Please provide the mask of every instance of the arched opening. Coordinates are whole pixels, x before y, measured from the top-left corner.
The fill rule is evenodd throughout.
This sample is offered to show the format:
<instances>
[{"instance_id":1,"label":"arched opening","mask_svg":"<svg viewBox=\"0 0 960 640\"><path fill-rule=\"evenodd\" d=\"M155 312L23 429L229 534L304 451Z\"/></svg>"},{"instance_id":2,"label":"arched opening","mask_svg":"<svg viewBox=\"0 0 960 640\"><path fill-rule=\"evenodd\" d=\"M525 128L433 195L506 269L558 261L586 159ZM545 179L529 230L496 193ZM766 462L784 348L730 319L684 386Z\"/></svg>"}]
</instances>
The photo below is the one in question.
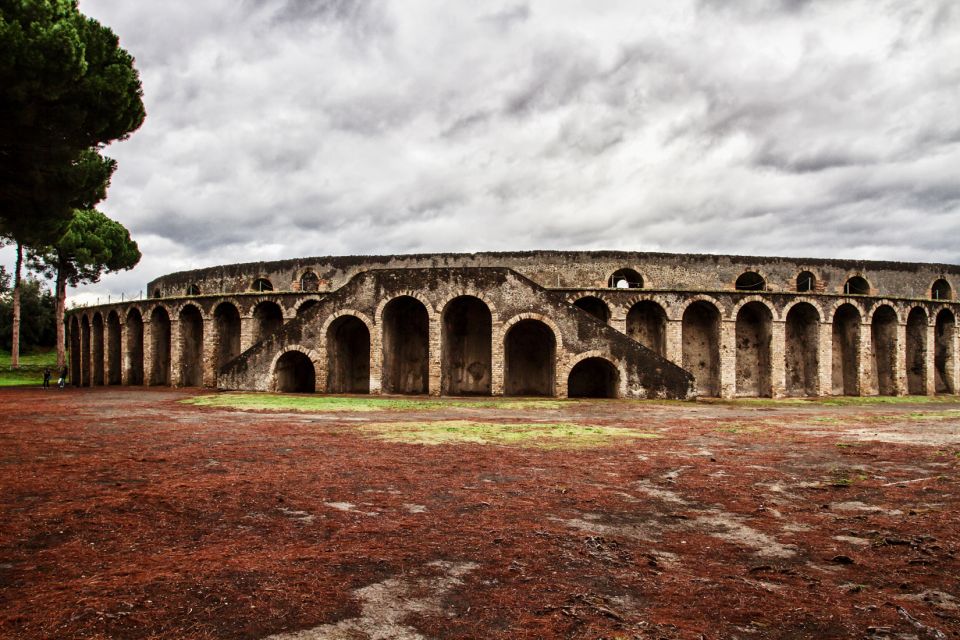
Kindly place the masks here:
<instances>
[{"instance_id":1,"label":"arched opening","mask_svg":"<svg viewBox=\"0 0 960 640\"><path fill-rule=\"evenodd\" d=\"M313 299L309 299L302 302L298 308L297 306L296 315L298 318L303 316L305 314L310 310L315 307L319 304L319 300Z\"/></svg>"},{"instance_id":2,"label":"arched opening","mask_svg":"<svg viewBox=\"0 0 960 640\"><path fill-rule=\"evenodd\" d=\"M852 304L842 304L834 314L832 329L832 391L834 395L847 395L854 396L859 395L859 349L861 316L859 311Z\"/></svg>"},{"instance_id":3,"label":"arched opening","mask_svg":"<svg viewBox=\"0 0 960 640\"><path fill-rule=\"evenodd\" d=\"M936 300L952 300L952 289L948 281L944 279L937 279L934 283L931 289L931 297Z\"/></svg>"},{"instance_id":4,"label":"arched opening","mask_svg":"<svg viewBox=\"0 0 960 640\"><path fill-rule=\"evenodd\" d=\"M131 309L128 313L126 323L126 352L127 384L132 385L142 385L144 381L144 369L143 320L140 312L136 309Z\"/></svg>"},{"instance_id":5,"label":"arched opening","mask_svg":"<svg viewBox=\"0 0 960 640\"><path fill-rule=\"evenodd\" d=\"M442 335L442 394L447 395L489 395L491 391L491 368L492 319L490 310L482 300L471 296L461 296L449 302L443 312Z\"/></svg>"},{"instance_id":6,"label":"arched opening","mask_svg":"<svg viewBox=\"0 0 960 640\"><path fill-rule=\"evenodd\" d=\"M200 295L201 291L199 285L195 284L191 284L187 287L186 294L188 296L195 296Z\"/></svg>"},{"instance_id":7,"label":"arched opening","mask_svg":"<svg viewBox=\"0 0 960 640\"><path fill-rule=\"evenodd\" d=\"M150 324L152 364L150 378L150 385L169 385L171 368L171 325L169 316L165 308L157 306L152 312Z\"/></svg>"},{"instance_id":8,"label":"arched opening","mask_svg":"<svg viewBox=\"0 0 960 640\"><path fill-rule=\"evenodd\" d=\"M241 352L241 319L238 309L231 303L225 302L218 305L214 312L214 321L216 333L216 356L215 371L220 372L225 365L239 356Z\"/></svg>"},{"instance_id":9,"label":"arched opening","mask_svg":"<svg viewBox=\"0 0 960 640\"><path fill-rule=\"evenodd\" d=\"M807 271L799 273L796 280L796 292L811 292L815 291L816 285L816 279L814 273Z\"/></svg>"},{"instance_id":10,"label":"arched opening","mask_svg":"<svg viewBox=\"0 0 960 640\"><path fill-rule=\"evenodd\" d=\"M282 327L284 322L282 310L277 303L270 301L263 301L256 305L253 312L254 330L254 344L259 343L277 331Z\"/></svg>"},{"instance_id":11,"label":"arched opening","mask_svg":"<svg viewBox=\"0 0 960 640\"><path fill-rule=\"evenodd\" d=\"M616 367L609 361L603 358L595 357L583 360L573 367L568 378L568 398L614 398L618 397L619 379L619 373Z\"/></svg>"},{"instance_id":12,"label":"arched opening","mask_svg":"<svg viewBox=\"0 0 960 640\"><path fill-rule=\"evenodd\" d=\"M275 370L277 391L285 393L314 393L316 389L316 373L314 365L308 356L299 351L290 351L285 353L278 359Z\"/></svg>"},{"instance_id":13,"label":"arched opening","mask_svg":"<svg viewBox=\"0 0 960 640\"><path fill-rule=\"evenodd\" d=\"M186 305L181 311L179 317L180 339L180 386L203 386L203 320L202 315L198 308L192 305Z\"/></svg>"},{"instance_id":14,"label":"arched opening","mask_svg":"<svg viewBox=\"0 0 960 640\"><path fill-rule=\"evenodd\" d=\"M332 393L353 393L364 394L369 393L370 367L370 334L367 325L357 317L350 315L345 315L336 319L328 328L326 338L328 366L327 392Z\"/></svg>"},{"instance_id":15,"label":"arched opening","mask_svg":"<svg viewBox=\"0 0 960 640\"><path fill-rule=\"evenodd\" d=\"M153 294L152 298L157 299L162 298L162 292L160 288L155 288Z\"/></svg>"},{"instance_id":16,"label":"arched opening","mask_svg":"<svg viewBox=\"0 0 960 640\"><path fill-rule=\"evenodd\" d=\"M895 312L889 305L883 305L874 311L871 326L871 345L872 349L871 376L871 392L880 395L896 395L896 364L898 352L897 336L898 320Z\"/></svg>"},{"instance_id":17,"label":"arched opening","mask_svg":"<svg viewBox=\"0 0 960 640\"><path fill-rule=\"evenodd\" d=\"M764 278L759 274L755 272L745 272L738 277L735 283L735 289L743 291L762 291L766 290L766 284Z\"/></svg>"},{"instance_id":18,"label":"arched opening","mask_svg":"<svg viewBox=\"0 0 960 640\"><path fill-rule=\"evenodd\" d=\"M663 308L654 301L640 301L633 305L627 315L626 322L627 335L644 346L661 356L666 357L666 337L667 317Z\"/></svg>"},{"instance_id":19,"label":"arched opening","mask_svg":"<svg viewBox=\"0 0 960 640\"><path fill-rule=\"evenodd\" d=\"M850 295L868 295L872 292L870 286L866 279L860 276L855 276L848 279L844 286L844 293Z\"/></svg>"},{"instance_id":20,"label":"arched opening","mask_svg":"<svg viewBox=\"0 0 960 640\"><path fill-rule=\"evenodd\" d=\"M611 314L608 306L602 299L592 296L586 296L575 301L574 305L590 314L606 324L608 322Z\"/></svg>"},{"instance_id":21,"label":"arched opening","mask_svg":"<svg viewBox=\"0 0 960 640\"><path fill-rule=\"evenodd\" d=\"M772 396L771 375L771 355L772 313L766 305L755 301L742 306L737 314L735 323L736 341L736 395L744 397L768 397Z\"/></svg>"},{"instance_id":22,"label":"arched opening","mask_svg":"<svg viewBox=\"0 0 960 640\"><path fill-rule=\"evenodd\" d=\"M94 314L92 324L92 362L93 366L92 385L104 385L104 324L102 316L99 312Z\"/></svg>"},{"instance_id":23,"label":"arched opening","mask_svg":"<svg viewBox=\"0 0 960 640\"><path fill-rule=\"evenodd\" d=\"M81 321L81 371L80 380L81 386L87 387L91 385L91 329L89 320L85 315Z\"/></svg>"},{"instance_id":24,"label":"arched opening","mask_svg":"<svg viewBox=\"0 0 960 640\"><path fill-rule=\"evenodd\" d=\"M266 292L273 291L273 286L269 279L263 278L258 278L252 283L251 288L252 290L258 292Z\"/></svg>"},{"instance_id":25,"label":"arched opening","mask_svg":"<svg viewBox=\"0 0 960 640\"><path fill-rule=\"evenodd\" d=\"M925 310L919 307L914 307L910 312L907 319L906 336L906 368L908 393L912 395L925 395L927 391L927 360L926 356L928 319Z\"/></svg>"},{"instance_id":26,"label":"arched opening","mask_svg":"<svg viewBox=\"0 0 960 640\"><path fill-rule=\"evenodd\" d=\"M682 318L682 366L695 377L696 393L701 396L714 397L719 395L720 358L719 353L720 313L713 304L703 301L696 301L687 307Z\"/></svg>"},{"instance_id":27,"label":"arched opening","mask_svg":"<svg viewBox=\"0 0 960 640\"><path fill-rule=\"evenodd\" d=\"M937 314L935 329L935 388L937 393L951 394L956 392L955 368L956 324L955 316L950 310L944 309Z\"/></svg>"},{"instance_id":28,"label":"arched opening","mask_svg":"<svg viewBox=\"0 0 960 640\"><path fill-rule=\"evenodd\" d=\"M624 268L613 273L608 280L608 287L613 288L620 288L639 289L644 287L644 281L642 277L637 271L628 268Z\"/></svg>"},{"instance_id":29,"label":"arched opening","mask_svg":"<svg viewBox=\"0 0 960 640\"><path fill-rule=\"evenodd\" d=\"M819 364L820 318L816 308L807 303L798 303L791 308L786 317L785 336L786 391L788 395L796 397L819 395Z\"/></svg>"},{"instance_id":30,"label":"arched opening","mask_svg":"<svg viewBox=\"0 0 960 640\"><path fill-rule=\"evenodd\" d=\"M71 319L70 330L70 359L69 372L71 376L71 381L74 386L79 386L82 384L81 345L81 336L80 321L75 314Z\"/></svg>"},{"instance_id":31,"label":"arched opening","mask_svg":"<svg viewBox=\"0 0 960 640\"><path fill-rule=\"evenodd\" d=\"M319 278L315 272L307 270L303 273L300 279L300 290L304 292L314 292L319 290Z\"/></svg>"},{"instance_id":32,"label":"arched opening","mask_svg":"<svg viewBox=\"0 0 960 640\"><path fill-rule=\"evenodd\" d=\"M114 310L109 313L107 320L107 343L106 347L107 359L106 383L110 385L120 385L122 381L121 361L122 357L121 330L121 326L118 313Z\"/></svg>"},{"instance_id":33,"label":"arched opening","mask_svg":"<svg viewBox=\"0 0 960 640\"><path fill-rule=\"evenodd\" d=\"M402 296L389 301L383 312L383 371L382 384L384 392L402 394L427 394L429 387L429 318L427 310L423 303L410 296Z\"/></svg>"},{"instance_id":34,"label":"arched opening","mask_svg":"<svg viewBox=\"0 0 960 640\"><path fill-rule=\"evenodd\" d=\"M505 338L505 394L512 396L554 396L556 338L550 327L538 320L526 319L518 322L510 328Z\"/></svg>"}]
</instances>

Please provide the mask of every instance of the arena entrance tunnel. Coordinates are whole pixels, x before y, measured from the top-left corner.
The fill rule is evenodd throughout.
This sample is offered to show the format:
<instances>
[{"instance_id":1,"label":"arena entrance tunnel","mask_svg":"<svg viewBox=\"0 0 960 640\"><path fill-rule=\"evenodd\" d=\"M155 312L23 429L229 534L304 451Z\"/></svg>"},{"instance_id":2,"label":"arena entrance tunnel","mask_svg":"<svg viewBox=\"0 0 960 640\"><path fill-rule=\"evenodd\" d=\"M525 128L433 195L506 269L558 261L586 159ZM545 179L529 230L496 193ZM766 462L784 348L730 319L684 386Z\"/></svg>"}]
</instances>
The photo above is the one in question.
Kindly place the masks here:
<instances>
[{"instance_id":1,"label":"arena entrance tunnel","mask_svg":"<svg viewBox=\"0 0 960 640\"><path fill-rule=\"evenodd\" d=\"M554 389L556 346L556 339L550 327L538 320L526 319L516 323L508 332L505 339L505 396L554 396Z\"/></svg>"},{"instance_id":2,"label":"arena entrance tunnel","mask_svg":"<svg viewBox=\"0 0 960 640\"><path fill-rule=\"evenodd\" d=\"M354 315L344 315L337 318L327 329L327 392L332 393L345 393L368 394L370 387L370 333L366 324Z\"/></svg>"},{"instance_id":3,"label":"arena entrance tunnel","mask_svg":"<svg viewBox=\"0 0 960 640\"><path fill-rule=\"evenodd\" d=\"M299 351L293 350L285 353L277 360L274 373L275 377L275 387L277 391L285 393L314 393L316 389L316 371L313 363L307 355Z\"/></svg>"},{"instance_id":4,"label":"arena entrance tunnel","mask_svg":"<svg viewBox=\"0 0 960 640\"><path fill-rule=\"evenodd\" d=\"M620 375L615 365L605 358L597 357L591 357L581 361L573 367L568 377L568 398L618 398Z\"/></svg>"},{"instance_id":5,"label":"arena entrance tunnel","mask_svg":"<svg viewBox=\"0 0 960 640\"><path fill-rule=\"evenodd\" d=\"M442 332L442 394L447 395L490 395L492 362L491 352L492 332L492 319L490 310L482 300L472 296L461 296L448 303L443 313Z\"/></svg>"},{"instance_id":6,"label":"arena entrance tunnel","mask_svg":"<svg viewBox=\"0 0 960 640\"><path fill-rule=\"evenodd\" d=\"M411 296L401 296L390 301L383 310L382 318L383 330L383 361L382 384L384 392L409 395L423 395L428 393L429 373L429 315L425 306L421 301Z\"/></svg>"}]
</instances>

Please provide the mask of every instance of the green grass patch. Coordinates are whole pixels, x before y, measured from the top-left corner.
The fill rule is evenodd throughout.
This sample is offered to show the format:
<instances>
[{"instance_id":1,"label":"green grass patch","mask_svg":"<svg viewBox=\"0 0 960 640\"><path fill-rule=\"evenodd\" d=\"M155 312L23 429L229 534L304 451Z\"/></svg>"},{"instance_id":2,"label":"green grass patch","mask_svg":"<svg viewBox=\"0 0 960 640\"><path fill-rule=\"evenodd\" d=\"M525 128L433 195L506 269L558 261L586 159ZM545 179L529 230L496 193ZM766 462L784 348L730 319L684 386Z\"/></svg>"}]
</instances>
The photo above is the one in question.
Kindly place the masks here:
<instances>
[{"instance_id":1,"label":"green grass patch","mask_svg":"<svg viewBox=\"0 0 960 640\"><path fill-rule=\"evenodd\" d=\"M0 387L19 386L42 386L42 370L48 366L51 370L51 384L55 384L59 375L56 369L56 350L30 352L26 354L20 354L20 369L10 369L11 354L7 351L0 351Z\"/></svg>"},{"instance_id":2,"label":"green grass patch","mask_svg":"<svg viewBox=\"0 0 960 640\"><path fill-rule=\"evenodd\" d=\"M909 404L960 403L960 395L938 395L934 396L829 396L814 398L746 398L730 399L700 398L697 402L748 407L813 405L834 406L898 405Z\"/></svg>"},{"instance_id":3,"label":"green grass patch","mask_svg":"<svg viewBox=\"0 0 960 640\"><path fill-rule=\"evenodd\" d=\"M743 423L729 423L713 428L715 432L734 434L758 434L767 431L763 428L755 424Z\"/></svg>"},{"instance_id":4,"label":"green grass patch","mask_svg":"<svg viewBox=\"0 0 960 640\"><path fill-rule=\"evenodd\" d=\"M450 420L451 421L377 423L362 425L358 429L382 440L402 443L432 445L467 443L490 445L513 445L551 449L564 448L589 448L606 446L622 440L659 438L656 434L645 433L623 428L573 423L496 423Z\"/></svg>"},{"instance_id":5,"label":"green grass patch","mask_svg":"<svg viewBox=\"0 0 960 640\"><path fill-rule=\"evenodd\" d=\"M225 393L221 394L198 396L181 401L199 406L268 411L333 412L359 412L436 410L452 408L521 410L528 409L558 409L565 405L569 405L570 401L526 399L452 400L445 399L354 397L257 393Z\"/></svg>"}]
</instances>

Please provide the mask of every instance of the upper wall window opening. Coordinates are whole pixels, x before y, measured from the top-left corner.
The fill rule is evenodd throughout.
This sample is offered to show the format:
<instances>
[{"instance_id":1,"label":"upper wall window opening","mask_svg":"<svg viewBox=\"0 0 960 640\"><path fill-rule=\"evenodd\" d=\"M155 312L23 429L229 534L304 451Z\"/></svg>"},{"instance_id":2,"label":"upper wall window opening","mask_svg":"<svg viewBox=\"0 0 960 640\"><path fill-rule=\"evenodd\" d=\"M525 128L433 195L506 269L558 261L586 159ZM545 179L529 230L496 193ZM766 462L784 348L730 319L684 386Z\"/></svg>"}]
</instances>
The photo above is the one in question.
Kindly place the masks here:
<instances>
[{"instance_id":1,"label":"upper wall window opening","mask_svg":"<svg viewBox=\"0 0 960 640\"><path fill-rule=\"evenodd\" d=\"M273 287L272 283L268 280L264 278L259 278L254 281L252 286L252 290L260 292L273 291Z\"/></svg>"},{"instance_id":2,"label":"upper wall window opening","mask_svg":"<svg viewBox=\"0 0 960 640\"><path fill-rule=\"evenodd\" d=\"M300 278L300 290L307 292L314 292L319 290L319 277L312 271L305 271Z\"/></svg>"},{"instance_id":3,"label":"upper wall window opening","mask_svg":"<svg viewBox=\"0 0 960 640\"><path fill-rule=\"evenodd\" d=\"M808 271L804 271L797 276L796 285L796 292L811 292L815 290L816 284L816 279L813 273Z\"/></svg>"},{"instance_id":4,"label":"upper wall window opening","mask_svg":"<svg viewBox=\"0 0 960 640\"><path fill-rule=\"evenodd\" d=\"M153 298L158 299L163 297L162 295L162 291L158 288L154 290L153 294Z\"/></svg>"},{"instance_id":5,"label":"upper wall window opening","mask_svg":"<svg viewBox=\"0 0 960 640\"><path fill-rule=\"evenodd\" d=\"M948 281L941 278L934 283L931 289L931 297L935 300L953 300L952 289Z\"/></svg>"},{"instance_id":6,"label":"upper wall window opening","mask_svg":"<svg viewBox=\"0 0 960 640\"><path fill-rule=\"evenodd\" d=\"M196 296L202 294L198 285L194 283L195 284L191 284L187 287L186 294L188 296Z\"/></svg>"},{"instance_id":7,"label":"upper wall window opening","mask_svg":"<svg viewBox=\"0 0 960 640\"><path fill-rule=\"evenodd\" d=\"M759 274L755 272L745 272L736 280L735 287L737 290L748 291L762 291L766 290L766 284L764 278Z\"/></svg>"},{"instance_id":8,"label":"upper wall window opening","mask_svg":"<svg viewBox=\"0 0 960 640\"><path fill-rule=\"evenodd\" d=\"M854 276L847 280L844 286L844 293L850 295L870 295L870 285L862 276Z\"/></svg>"},{"instance_id":9,"label":"upper wall window opening","mask_svg":"<svg viewBox=\"0 0 960 640\"><path fill-rule=\"evenodd\" d=\"M644 287L644 282L642 276L636 271L632 269L620 269L610 276L608 283L608 288L629 289L639 289Z\"/></svg>"}]
</instances>

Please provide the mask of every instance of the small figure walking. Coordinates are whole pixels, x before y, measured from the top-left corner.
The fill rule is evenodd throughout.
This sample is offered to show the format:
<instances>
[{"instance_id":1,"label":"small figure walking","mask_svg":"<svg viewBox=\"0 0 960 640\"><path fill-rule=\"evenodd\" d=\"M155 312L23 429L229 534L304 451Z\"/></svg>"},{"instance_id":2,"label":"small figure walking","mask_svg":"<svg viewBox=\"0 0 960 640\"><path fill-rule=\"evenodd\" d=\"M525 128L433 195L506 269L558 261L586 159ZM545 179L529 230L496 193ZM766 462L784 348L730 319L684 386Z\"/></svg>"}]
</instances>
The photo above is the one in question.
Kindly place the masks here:
<instances>
[{"instance_id":1,"label":"small figure walking","mask_svg":"<svg viewBox=\"0 0 960 640\"><path fill-rule=\"evenodd\" d=\"M50 387L51 371L49 367L46 367L43 372L43 386L44 390L48 390Z\"/></svg>"},{"instance_id":2,"label":"small figure walking","mask_svg":"<svg viewBox=\"0 0 960 640\"><path fill-rule=\"evenodd\" d=\"M58 382L58 386L60 390L64 389L64 388L68 374L68 367L64 366L60 373L60 377Z\"/></svg>"}]
</instances>

